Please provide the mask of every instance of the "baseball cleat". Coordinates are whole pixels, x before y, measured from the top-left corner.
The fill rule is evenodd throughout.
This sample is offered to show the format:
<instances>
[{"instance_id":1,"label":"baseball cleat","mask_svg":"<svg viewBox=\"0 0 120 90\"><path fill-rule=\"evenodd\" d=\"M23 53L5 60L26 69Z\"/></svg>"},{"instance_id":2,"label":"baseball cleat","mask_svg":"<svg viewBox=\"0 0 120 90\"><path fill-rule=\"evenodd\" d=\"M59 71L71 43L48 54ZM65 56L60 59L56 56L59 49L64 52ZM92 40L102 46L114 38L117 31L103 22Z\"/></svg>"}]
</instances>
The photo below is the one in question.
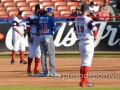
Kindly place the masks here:
<instances>
[{"instance_id":1,"label":"baseball cleat","mask_svg":"<svg viewBox=\"0 0 120 90\"><path fill-rule=\"evenodd\" d=\"M13 60L11 60L11 64L15 64L15 61Z\"/></svg>"},{"instance_id":2,"label":"baseball cleat","mask_svg":"<svg viewBox=\"0 0 120 90\"><path fill-rule=\"evenodd\" d=\"M61 75L56 73L52 74L50 72L49 76L54 77L60 77Z\"/></svg>"},{"instance_id":3,"label":"baseball cleat","mask_svg":"<svg viewBox=\"0 0 120 90\"><path fill-rule=\"evenodd\" d=\"M27 73L28 76L32 76L32 73L28 72Z\"/></svg>"},{"instance_id":4,"label":"baseball cleat","mask_svg":"<svg viewBox=\"0 0 120 90\"><path fill-rule=\"evenodd\" d=\"M22 60L21 59L20 64L26 64L28 63L24 60Z\"/></svg>"},{"instance_id":5,"label":"baseball cleat","mask_svg":"<svg viewBox=\"0 0 120 90\"><path fill-rule=\"evenodd\" d=\"M28 76L32 76L31 69L27 69L27 74Z\"/></svg>"},{"instance_id":6,"label":"baseball cleat","mask_svg":"<svg viewBox=\"0 0 120 90\"><path fill-rule=\"evenodd\" d=\"M80 82L79 86L82 87L92 87L94 85L92 83L86 82L86 84L81 84Z\"/></svg>"},{"instance_id":7,"label":"baseball cleat","mask_svg":"<svg viewBox=\"0 0 120 90\"><path fill-rule=\"evenodd\" d=\"M41 72L37 69L34 69L34 74L39 74Z\"/></svg>"},{"instance_id":8,"label":"baseball cleat","mask_svg":"<svg viewBox=\"0 0 120 90\"><path fill-rule=\"evenodd\" d=\"M49 75L49 71L46 73L39 73L33 75L36 77L48 77Z\"/></svg>"}]
</instances>

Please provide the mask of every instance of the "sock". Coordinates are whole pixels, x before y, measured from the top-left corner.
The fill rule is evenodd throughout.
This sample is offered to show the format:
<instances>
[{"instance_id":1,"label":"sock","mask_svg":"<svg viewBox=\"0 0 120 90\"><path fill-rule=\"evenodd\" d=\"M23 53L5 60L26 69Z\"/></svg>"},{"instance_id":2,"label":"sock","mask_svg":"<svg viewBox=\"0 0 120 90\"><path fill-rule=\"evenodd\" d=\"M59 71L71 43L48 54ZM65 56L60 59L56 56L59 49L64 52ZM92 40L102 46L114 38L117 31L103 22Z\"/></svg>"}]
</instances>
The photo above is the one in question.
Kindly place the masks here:
<instances>
[{"instance_id":1,"label":"sock","mask_svg":"<svg viewBox=\"0 0 120 90\"><path fill-rule=\"evenodd\" d=\"M31 69L31 65L33 60L33 58L28 57L28 69Z\"/></svg>"},{"instance_id":2,"label":"sock","mask_svg":"<svg viewBox=\"0 0 120 90\"><path fill-rule=\"evenodd\" d=\"M83 82L81 83L86 84L88 78L89 66L84 66L83 71Z\"/></svg>"},{"instance_id":3,"label":"sock","mask_svg":"<svg viewBox=\"0 0 120 90\"><path fill-rule=\"evenodd\" d=\"M23 60L24 60L24 51L20 51L20 61Z\"/></svg>"},{"instance_id":4,"label":"sock","mask_svg":"<svg viewBox=\"0 0 120 90\"><path fill-rule=\"evenodd\" d=\"M84 66L81 66L80 69L80 83L84 82L83 81L83 74Z\"/></svg>"},{"instance_id":5,"label":"sock","mask_svg":"<svg viewBox=\"0 0 120 90\"><path fill-rule=\"evenodd\" d=\"M35 68L33 69L37 70L39 66L40 60L40 58L35 58Z\"/></svg>"},{"instance_id":6,"label":"sock","mask_svg":"<svg viewBox=\"0 0 120 90\"><path fill-rule=\"evenodd\" d=\"M14 60L16 55L16 51L14 49L12 52L12 60Z\"/></svg>"}]
</instances>

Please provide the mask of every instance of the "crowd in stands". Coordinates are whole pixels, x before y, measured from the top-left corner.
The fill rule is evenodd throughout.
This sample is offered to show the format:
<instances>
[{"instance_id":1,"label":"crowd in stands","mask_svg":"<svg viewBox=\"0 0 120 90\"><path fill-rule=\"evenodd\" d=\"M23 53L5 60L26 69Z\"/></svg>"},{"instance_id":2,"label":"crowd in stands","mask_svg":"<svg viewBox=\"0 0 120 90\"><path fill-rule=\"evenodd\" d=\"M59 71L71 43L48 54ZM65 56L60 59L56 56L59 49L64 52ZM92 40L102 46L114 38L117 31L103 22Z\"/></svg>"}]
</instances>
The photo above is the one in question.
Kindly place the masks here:
<instances>
[{"instance_id":1,"label":"crowd in stands","mask_svg":"<svg viewBox=\"0 0 120 90\"><path fill-rule=\"evenodd\" d=\"M56 18L56 20L61 21L74 21L77 16L81 15L81 9L82 5L87 4L89 4L90 15L90 17L93 17L93 20L98 21L115 21L115 18L107 18L110 16L115 16L115 14L112 8L109 4L109 0L103 0L103 4L100 5L99 3L99 5L95 2L91 0L88 0L91 2L89 3L87 1L81 0L77 0L78 3L79 1L79 5L77 6L76 7L75 11L70 14L69 18L63 17L65 18ZM11 21L10 17L9 19L0 19L3 23L3 21L6 22L11 22ZM118 4L116 8L119 8L119 2L120 4L119 0L117 3ZM77 1L75 0L72 1L75 2ZM65 0L63 1L67 1L69 0ZM72 2L71 0L70 1ZM24 20L25 22L25 19Z\"/></svg>"},{"instance_id":2,"label":"crowd in stands","mask_svg":"<svg viewBox=\"0 0 120 90\"><path fill-rule=\"evenodd\" d=\"M109 4L109 0L103 0L103 5L100 6L96 4L96 2L91 1L89 5L90 15L88 16L93 17L93 20L96 21L115 21L115 18L111 17L113 18L109 18L109 16L115 16L115 14L112 8ZM76 6L76 11L71 14L70 16L80 16L78 15L82 12L79 10L79 14ZM79 2L82 4L81 7L82 7L83 4L87 4L88 3ZM73 21L75 19L68 19Z\"/></svg>"}]
</instances>

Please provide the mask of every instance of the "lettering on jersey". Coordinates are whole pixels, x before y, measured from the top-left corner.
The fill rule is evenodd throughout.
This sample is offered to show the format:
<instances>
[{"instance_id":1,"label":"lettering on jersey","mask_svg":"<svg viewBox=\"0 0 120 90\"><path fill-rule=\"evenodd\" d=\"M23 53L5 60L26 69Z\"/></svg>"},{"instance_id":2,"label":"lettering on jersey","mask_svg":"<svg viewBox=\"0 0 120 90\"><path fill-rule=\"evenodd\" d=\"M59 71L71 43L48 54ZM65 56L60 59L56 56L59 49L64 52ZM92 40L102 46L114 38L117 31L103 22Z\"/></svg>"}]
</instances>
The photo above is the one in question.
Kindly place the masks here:
<instances>
[{"instance_id":1,"label":"lettering on jersey","mask_svg":"<svg viewBox=\"0 0 120 90\"><path fill-rule=\"evenodd\" d=\"M42 34L49 33L49 30L39 30L39 33Z\"/></svg>"},{"instance_id":2,"label":"lettering on jersey","mask_svg":"<svg viewBox=\"0 0 120 90\"><path fill-rule=\"evenodd\" d=\"M41 34L45 34L49 33L49 29L47 29L47 25L49 17L40 17L39 20L40 28L39 33Z\"/></svg>"},{"instance_id":3,"label":"lettering on jersey","mask_svg":"<svg viewBox=\"0 0 120 90\"><path fill-rule=\"evenodd\" d=\"M48 23L48 21L49 17L40 17L39 19L39 23Z\"/></svg>"}]
</instances>

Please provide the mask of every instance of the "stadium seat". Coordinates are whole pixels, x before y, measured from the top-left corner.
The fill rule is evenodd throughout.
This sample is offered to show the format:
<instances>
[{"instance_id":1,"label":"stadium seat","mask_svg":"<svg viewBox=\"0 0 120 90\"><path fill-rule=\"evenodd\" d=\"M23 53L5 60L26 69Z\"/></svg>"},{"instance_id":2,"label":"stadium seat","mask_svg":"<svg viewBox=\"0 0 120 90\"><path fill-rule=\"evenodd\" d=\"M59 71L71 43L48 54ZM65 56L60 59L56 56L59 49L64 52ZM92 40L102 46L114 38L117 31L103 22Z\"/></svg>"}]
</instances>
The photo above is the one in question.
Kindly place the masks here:
<instances>
[{"instance_id":1,"label":"stadium seat","mask_svg":"<svg viewBox=\"0 0 120 90\"><path fill-rule=\"evenodd\" d=\"M53 9L53 10L57 10L53 5L51 6L45 6L44 8L45 10L49 7Z\"/></svg>"},{"instance_id":2,"label":"stadium seat","mask_svg":"<svg viewBox=\"0 0 120 90\"><path fill-rule=\"evenodd\" d=\"M35 5L39 3L38 1L32 1L28 3L31 8L35 6Z\"/></svg>"},{"instance_id":3,"label":"stadium seat","mask_svg":"<svg viewBox=\"0 0 120 90\"><path fill-rule=\"evenodd\" d=\"M0 16L8 15L6 11L4 10L5 11L0 11Z\"/></svg>"},{"instance_id":4,"label":"stadium seat","mask_svg":"<svg viewBox=\"0 0 120 90\"><path fill-rule=\"evenodd\" d=\"M67 6L66 2L55 2L54 5L55 7L62 6Z\"/></svg>"},{"instance_id":5,"label":"stadium seat","mask_svg":"<svg viewBox=\"0 0 120 90\"><path fill-rule=\"evenodd\" d=\"M17 15L18 13L18 11L8 11L9 17L12 17Z\"/></svg>"},{"instance_id":6,"label":"stadium seat","mask_svg":"<svg viewBox=\"0 0 120 90\"><path fill-rule=\"evenodd\" d=\"M51 3L59 2L63 2L63 0L50 0L53 2Z\"/></svg>"},{"instance_id":7,"label":"stadium seat","mask_svg":"<svg viewBox=\"0 0 120 90\"><path fill-rule=\"evenodd\" d=\"M40 2L38 3L47 2L51 2L51 0L37 0Z\"/></svg>"},{"instance_id":8,"label":"stadium seat","mask_svg":"<svg viewBox=\"0 0 120 90\"><path fill-rule=\"evenodd\" d=\"M13 2L13 0L1 0L1 3L8 2Z\"/></svg>"},{"instance_id":9,"label":"stadium seat","mask_svg":"<svg viewBox=\"0 0 120 90\"><path fill-rule=\"evenodd\" d=\"M33 5L31 8L32 11L35 11L35 7Z\"/></svg>"},{"instance_id":10,"label":"stadium seat","mask_svg":"<svg viewBox=\"0 0 120 90\"><path fill-rule=\"evenodd\" d=\"M24 0L27 2L25 3L34 2L40 2L37 0Z\"/></svg>"},{"instance_id":11,"label":"stadium seat","mask_svg":"<svg viewBox=\"0 0 120 90\"><path fill-rule=\"evenodd\" d=\"M7 22L8 14L6 11L0 11L0 22Z\"/></svg>"},{"instance_id":12,"label":"stadium seat","mask_svg":"<svg viewBox=\"0 0 120 90\"><path fill-rule=\"evenodd\" d=\"M16 6L15 3L11 2L4 2L3 4L5 8L8 6Z\"/></svg>"},{"instance_id":13,"label":"stadium seat","mask_svg":"<svg viewBox=\"0 0 120 90\"><path fill-rule=\"evenodd\" d=\"M51 5L52 7L53 3L51 2L42 2L41 4L44 6L50 6Z\"/></svg>"},{"instance_id":14,"label":"stadium seat","mask_svg":"<svg viewBox=\"0 0 120 90\"><path fill-rule=\"evenodd\" d=\"M6 7L6 9L7 13L9 11L17 11L18 9L18 8L14 6L9 6L11 7Z\"/></svg>"},{"instance_id":15,"label":"stadium seat","mask_svg":"<svg viewBox=\"0 0 120 90\"><path fill-rule=\"evenodd\" d=\"M20 2L24 2L24 0L13 0L14 3Z\"/></svg>"},{"instance_id":16,"label":"stadium seat","mask_svg":"<svg viewBox=\"0 0 120 90\"><path fill-rule=\"evenodd\" d=\"M3 7L3 3L0 3L0 6Z\"/></svg>"},{"instance_id":17,"label":"stadium seat","mask_svg":"<svg viewBox=\"0 0 120 90\"><path fill-rule=\"evenodd\" d=\"M6 9L4 7L0 6L0 11L4 11Z\"/></svg>"},{"instance_id":18,"label":"stadium seat","mask_svg":"<svg viewBox=\"0 0 120 90\"><path fill-rule=\"evenodd\" d=\"M33 13L32 11L25 11L24 10L25 14L26 17Z\"/></svg>"},{"instance_id":19,"label":"stadium seat","mask_svg":"<svg viewBox=\"0 0 120 90\"><path fill-rule=\"evenodd\" d=\"M31 11L31 8L28 6L24 7L26 6L22 7L24 6L20 6L19 9L21 11Z\"/></svg>"},{"instance_id":20,"label":"stadium seat","mask_svg":"<svg viewBox=\"0 0 120 90\"><path fill-rule=\"evenodd\" d=\"M77 6L71 6L69 7L70 11L73 11L71 12L75 11Z\"/></svg>"},{"instance_id":21,"label":"stadium seat","mask_svg":"<svg viewBox=\"0 0 120 90\"><path fill-rule=\"evenodd\" d=\"M58 6L57 9L58 11L65 10L63 11L68 11L69 9L69 7L65 6Z\"/></svg>"},{"instance_id":22,"label":"stadium seat","mask_svg":"<svg viewBox=\"0 0 120 90\"><path fill-rule=\"evenodd\" d=\"M61 16L60 15L59 11L55 10L54 12L54 16L57 17Z\"/></svg>"},{"instance_id":23,"label":"stadium seat","mask_svg":"<svg viewBox=\"0 0 120 90\"><path fill-rule=\"evenodd\" d=\"M73 6L79 6L79 3L77 2L67 2L67 6L70 6L68 7Z\"/></svg>"},{"instance_id":24,"label":"stadium seat","mask_svg":"<svg viewBox=\"0 0 120 90\"><path fill-rule=\"evenodd\" d=\"M17 7L19 8L21 6L28 6L26 2L23 2L20 1L16 2Z\"/></svg>"},{"instance_id":25,"label":"stadium seat","mask_svg":"<svg viewBox=\"0 0 120 90\"><path fill-rule=\"evenodd\" d=\"M71 16L69 15L73 12L69 11L60 11L60 15L63 16Z\"/></svg>"}]
</instances>

